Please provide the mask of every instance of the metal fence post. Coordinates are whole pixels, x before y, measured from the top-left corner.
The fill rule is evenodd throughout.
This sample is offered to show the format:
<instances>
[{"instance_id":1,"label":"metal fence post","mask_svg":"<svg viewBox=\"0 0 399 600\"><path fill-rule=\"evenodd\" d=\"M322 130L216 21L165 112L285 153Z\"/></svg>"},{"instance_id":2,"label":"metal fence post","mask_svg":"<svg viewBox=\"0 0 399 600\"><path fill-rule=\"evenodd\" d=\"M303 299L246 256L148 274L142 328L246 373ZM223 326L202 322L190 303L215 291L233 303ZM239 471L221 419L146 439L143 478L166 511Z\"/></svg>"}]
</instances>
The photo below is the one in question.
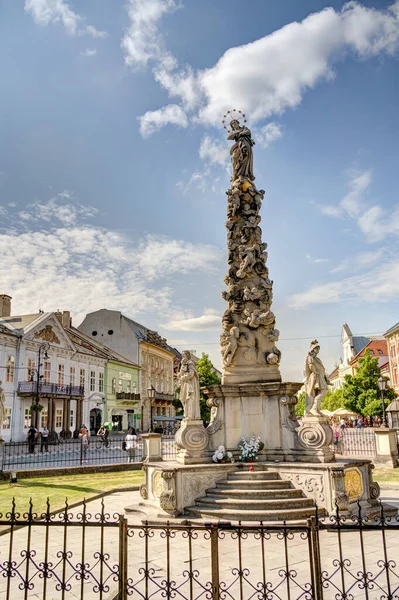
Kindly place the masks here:
<instances>
[{"instance_id":1,"label":"metal fence post","mask_svg":"<svg viewBox=\"0 0 399 600\"><path fill-rule=\"evenodd\" d=\"M128 564L128 554L127 550L128 548L127 523L127 519L121 515L119 515L119 589L118 600L127 600L127 586Z\"/></svg>"},{"instance_id":2,"label":"metal fence post","mask_svg":"<svg viewBox=\"0 0 399 600\"><path fill-rule=\"evenodd\" d=\"M322 572L320 552L319 533L318 523L315 517L311 517L308 521L310 540L310 550L311 554L310 559L310 563L312 579L312 583L314 591L314 600L323 600Z\"/></svg>"},{"instance_id":3,"label":"metal fence post","mask_svg":"<svg viewBox=\"0 0 399 600\"><path fill-rule=\"evenodd\" d=\"M211 525L210 535L211 545L211 564L212 586L212 600L219 600L219 560L218 537L218 529L217 525Z\"/></svg>"}]
</instances>

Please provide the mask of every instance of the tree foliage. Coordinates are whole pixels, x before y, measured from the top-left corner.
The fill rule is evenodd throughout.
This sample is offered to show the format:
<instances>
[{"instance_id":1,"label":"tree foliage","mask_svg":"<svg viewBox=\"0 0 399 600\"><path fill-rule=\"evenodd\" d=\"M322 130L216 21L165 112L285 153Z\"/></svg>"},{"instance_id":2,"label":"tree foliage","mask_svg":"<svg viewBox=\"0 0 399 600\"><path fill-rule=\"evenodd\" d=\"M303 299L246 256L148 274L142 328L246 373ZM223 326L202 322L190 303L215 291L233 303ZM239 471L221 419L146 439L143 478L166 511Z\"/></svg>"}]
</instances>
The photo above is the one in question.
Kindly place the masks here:
<instances>
[{"instance_id":1,"label":"tree foliage","mask_svg":"<svg viewBox=\"0 0 399 600\"><path fill-rule=\"evenodd\" d=\"M364 356L359 359L358 366L354 375L346 375L344 383L342 387L342 393L346 408L365 416L376 415L382 415L382 410L381 393L378 386L378 380L381 375L377 357L373 357L367 349ZM389 404L396 396L395 391L388 385L384 393L385 405Z\"/></svg>"},{"instance_id":2,"label":"tree foliage","mask_svg":"<svg viewBox=\"0 0 399 600\"><path fill-rule=\"evenodd\" d=\"M199 377L200 388L220 384L220 379L217 373L212 370L214 368L208 354L203 354L201 358L198 361L196 365ZM209 422L210 416L210 408L206 405L206 400L201 389L200 396L200 405L201 417L204 421Z\"/></svg>"},{"instance_id":3,"label":"tree foliage","mask_svg":"<svg viewBox=\"0 0 399 600\"><path fill-rule=\"evenodd\" d=\"M300 417L304 416L306 401L306 396L305 392L303 392L298 395L298 401L296 405L295 404L295 409L296 415Z\"/></svg>"}]
</instances>

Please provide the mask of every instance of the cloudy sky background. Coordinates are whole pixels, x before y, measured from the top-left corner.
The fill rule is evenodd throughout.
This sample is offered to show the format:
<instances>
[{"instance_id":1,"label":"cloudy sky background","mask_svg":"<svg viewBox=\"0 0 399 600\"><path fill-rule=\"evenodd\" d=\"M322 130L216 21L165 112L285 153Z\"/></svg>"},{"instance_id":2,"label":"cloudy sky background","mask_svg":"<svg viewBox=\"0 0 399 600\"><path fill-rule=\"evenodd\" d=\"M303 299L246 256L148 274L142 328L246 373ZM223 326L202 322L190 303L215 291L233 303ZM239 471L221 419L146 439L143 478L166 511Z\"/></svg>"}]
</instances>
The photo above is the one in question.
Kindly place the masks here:
<instances>
[{"instance_id":1,"label":"cloudy sky background","mask_svg":"<svg viewBox=\"0 0 399 600\"><path fill-rule=\"evenodd\" d=\"M161 332L174 345L208 353L220 367L218 348L225 258L225 191L229 184L228 146L220 120L228 108L245 110L255 139L255 183L266 191L261 224L269 249L269 266L274 285L274 309L281 335L283 377L292 380L301 378L309 340L319 336L323 358L329 369L340 357L340 328L346 320L355 334L379 334L398 321L399 267L399 210L397 189L399 116L398 105L399 2L369 0L362 3L318 0L251 0L247 5L235 0L0 0L0 60L2 79L0 102L0 292L13 295L13 313L71 309L75 326L91 311L101 308L116 309Z\"/></svg>"}]
</instances>

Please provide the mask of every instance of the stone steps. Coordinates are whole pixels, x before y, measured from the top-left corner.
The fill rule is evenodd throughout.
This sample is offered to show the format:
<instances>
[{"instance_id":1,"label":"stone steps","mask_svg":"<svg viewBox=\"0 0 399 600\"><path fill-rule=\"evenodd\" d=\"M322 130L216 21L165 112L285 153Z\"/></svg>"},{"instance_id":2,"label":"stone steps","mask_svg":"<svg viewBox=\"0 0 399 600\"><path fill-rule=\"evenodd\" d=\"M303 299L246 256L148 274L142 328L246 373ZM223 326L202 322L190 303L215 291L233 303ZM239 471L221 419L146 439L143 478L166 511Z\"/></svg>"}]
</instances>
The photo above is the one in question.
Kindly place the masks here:
<instances>
[{"instance_id":1,"label":"stone steps","mask_svg":"<svg viewBox=\"0 0 399 600\"><path fill-rule=\"evenodd\" d=\"M302 491L293 488L289 489L253 489L249 490L237 489L226 487L224 488L221 486L216 488L212 488L205 490L206 495L217 496L227 498L237 498L246 499L250 498L257 499L272 499L295 498L303 498Z\"/></svg>"},{"instance_id":2,"label":"stone steps","mask_svg":"<svg viewBox=\"0 0 399 600\"><path fill-rule=\"evenodd\" d=\"M186 509L190 515L204 519L215 519L223 521L243 521L270 522L297 521L301 522L314 516L316 512L314 507L298 508L275 510L250 510L228 509L205 504L201 506L195 505Z\"/></svg>"},{"instance_id":3,"label":"stone steps","mask_svg":"<svg viewBox=\"0 0 399 600\"><path fill-rule=\"evenodd\" d=\"M205 490L205 496L195 499L195 505L187 508L186 512L190 515L204 519L215 519L229 521L261 521L265 522L288 521L302 521L316 515L313 500L305 497L302 491L294 488L291 481L281 479L278 473L264 470L250 471L243 471L230 472L226 480L217 481L215 487Z\"/></svg>"},{"instance_id":4,"label":"stone steps","mask_svg":"<svg viewBox=\"0 0 399 600\"><path fill-rule=\"evenodd\" d=\"M251 512L256 511L276 511L286 509L305 508L314 507L314 503L312 499L305 498L261 499L256 500L254 499L227 498L226 497L222 498L212 495L206 495L205 497L197 498L195 501L198 508L205 506L220 507L224 509L230 509L247 510Z\"/></svg>"},{"instance_id":5,"label":"stone steps","mask_svg":"<svg viewBox=\"0 0 399 600\"><path fill-rule=\"evenodd\" d=\"M287 480L275 480L271 481L267 480L263 481L259 480L252 481L248 480L224 480L222 481L217 481L216 484L217 487L229 488L233 489L238 487L242 489L260 490L263 489L288 489L292 488L291 481Z\"/></svg>"}]
</instances>

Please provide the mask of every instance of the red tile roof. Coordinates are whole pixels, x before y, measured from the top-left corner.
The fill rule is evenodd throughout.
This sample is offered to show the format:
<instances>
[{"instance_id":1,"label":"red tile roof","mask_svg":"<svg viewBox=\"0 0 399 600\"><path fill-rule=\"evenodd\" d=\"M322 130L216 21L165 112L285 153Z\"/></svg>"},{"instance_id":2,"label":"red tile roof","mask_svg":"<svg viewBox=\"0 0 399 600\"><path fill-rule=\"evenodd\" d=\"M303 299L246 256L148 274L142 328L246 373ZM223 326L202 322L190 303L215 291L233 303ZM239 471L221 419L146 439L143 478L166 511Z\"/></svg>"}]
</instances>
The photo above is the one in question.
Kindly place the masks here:
<instances>
[{"instance_id":1,"label":"red tile roof","mask_svg":"<svg viewBox=\"0 0 399 600\"><path fill-rule=\"evenodd\" d=\"M371 351L373 356L383 356L388 357L388 351L387 344L386 340L380 339L382 340L371 340L354 358L350 361L350 365L356 363L360 357L364 356L367 350Z\"/></svg>"}]
</instances>

